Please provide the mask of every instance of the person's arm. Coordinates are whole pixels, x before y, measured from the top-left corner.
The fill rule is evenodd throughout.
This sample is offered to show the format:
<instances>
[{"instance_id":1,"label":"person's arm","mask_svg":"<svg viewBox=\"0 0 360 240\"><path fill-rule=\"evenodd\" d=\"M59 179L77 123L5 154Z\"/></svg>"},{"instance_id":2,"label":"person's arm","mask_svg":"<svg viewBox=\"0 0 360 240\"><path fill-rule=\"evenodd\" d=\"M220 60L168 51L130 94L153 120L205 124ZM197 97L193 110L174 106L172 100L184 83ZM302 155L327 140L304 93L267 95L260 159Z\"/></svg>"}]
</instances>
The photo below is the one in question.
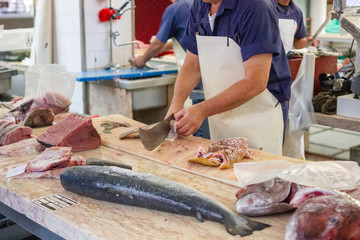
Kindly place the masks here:
<instances>
[{"instance_id":1,"label":"person's arm","mask_svg":"<svg viewBox=\"0 0 360 240\"><path fill-rule=\"evenodd\" d=\"M162 48L158 54L165 52L166 52L173 49L173 46L172 41L168 41Z\"/></svg>"},{"instance_id":2,"label":"person's arm","mask_svg":"<svg viewBox=\"0 0 360 240\"><path fill-rule=\"evenodd\" d=\"M178 133L184 136L188 136L196 132L205 118L233 109L245 103L265 90L267 86L272 58L272 54L268 53L269 54L262 54L254 55L244 62L245 72L246 74L244 78L237 82L227 89L219 94L207 100L176 112L175 117L177 124Z\"/></svg>"},{"instance_id":3,"label":"person's arm","mask_svg":"<svg viewBox=\"0 0 360 240\"><path fill-rule=\"evenodd\" d=\"M155 40L151 42L149 46L146 50L144 54L138 57L132 62L132 66L134 66L138 68L141 68L145 66L146 62L150 60L151 58L156 56L160 53L162 48L164 47L165 43L157 39L155 39Z\"/></svg>"},{"instance_id":4,"label":"person's arm","mask_svg":"<svg viewBox=\"0 0 360 240\"><path fill-rule=\"evenodd\" d=\"M199 60L198 56L194 54L189 51L187 51L184 63L179 72L175 84L174 93L166 118L173 113L177 113L179 111L184 108L184 103L187 98L191 93L200 80L201 75L200 70Z\"/></svg>"},{"instance_id":5,"label":"person's arm","mask_svg":"<svg viewBox=\"0 0 360 240\"><path fill-rule=\"evenodd\" d=\"M300 49L304 48L307 44L308 42L312 41L312 42L311 46L318 47L316 46L320 43L319 42L315 37L314 41L313 39L310 35L309 37L302 38L300 39L296 39L295 37L294 42L294 44L293 45L295 49Z\"/></svg>"},{"instance_id":6,"label":"person's arm","mask_svg":"<svg viewBox=\"0 0 360 240\"><path fill-rule=\"evenodd\" d=\"M293 47L296 49L301 49L305 47L308 41L306 37L300 39L294 38L294 40Z\"/></svg>"}]
</instances>

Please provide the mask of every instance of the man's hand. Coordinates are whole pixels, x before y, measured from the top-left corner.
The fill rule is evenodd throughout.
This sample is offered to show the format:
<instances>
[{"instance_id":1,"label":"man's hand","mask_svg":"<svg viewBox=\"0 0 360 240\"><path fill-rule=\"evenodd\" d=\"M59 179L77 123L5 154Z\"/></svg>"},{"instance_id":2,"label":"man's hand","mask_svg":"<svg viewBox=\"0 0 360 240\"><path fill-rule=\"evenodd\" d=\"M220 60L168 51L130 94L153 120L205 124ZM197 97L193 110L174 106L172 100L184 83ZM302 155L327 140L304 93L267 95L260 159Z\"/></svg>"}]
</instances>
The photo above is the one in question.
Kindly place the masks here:
<instances>
[{"instance_id":1,"label":"man's hand","mask_svg":"<svg viewBox=\"0 0 360 240\"><path fill-rule=\"evenodd\" d=\"M166 44L157 39L154 39L150 44L148 48L143 55L142 55L138 57L132 62L132 66L139 68L143 68L148 61L153 57L157 56L160 52L163 47Z\"/></svg>"},{"instance_id":2,"label":"man's hand","mask_svg":"<svg viewBox=\"0 0 360 240\"><path fill-rule=\"evenodd\" d=\"M200 104L196 104L181 110L174 115L176 121L177 121L176 125L178 133L184 136L189 136L196 132L200 127L206 117L205 111L198 105Z\"/></svg>"},{"instance_id":3,"label":"man's hand","mask_svg":"<svg viewBox=\"0 0 360 240\"><path fill-rule=\"evenodd\" d=\"M131 63L132 66L138 68L143 68L145 65L147 61L146 60L143 55L142 55L138 57L133 61Z\"/></svg>"},{"instance_id":4,"label":"man's hand","mask_svg":"<svg viewBox=\"0 0 360 240\"><path fill-rule=\"evenodd\" d=\"M311 46L317 47L320 42L320 41L315 38L314 40L312 36L310 36L306 38L307 42L311 42L312 40Z\"/></svg>"}]
</instances>

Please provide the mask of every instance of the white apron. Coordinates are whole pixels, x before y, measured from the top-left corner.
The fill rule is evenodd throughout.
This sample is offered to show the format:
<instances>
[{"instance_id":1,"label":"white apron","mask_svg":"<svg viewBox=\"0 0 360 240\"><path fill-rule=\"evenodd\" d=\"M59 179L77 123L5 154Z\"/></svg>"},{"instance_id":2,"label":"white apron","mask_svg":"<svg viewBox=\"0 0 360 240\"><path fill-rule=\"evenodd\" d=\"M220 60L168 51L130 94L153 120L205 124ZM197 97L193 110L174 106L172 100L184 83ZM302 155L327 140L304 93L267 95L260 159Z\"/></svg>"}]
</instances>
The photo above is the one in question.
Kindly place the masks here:
<instances>
[{"instance_id":1,"label":"white apron","mask_svg":"<svg viewBox=\"0 0 360 240\"><path fill-rule=\"evenodd\" d=\"M293 19L279 19L279 27L281 39L283 43L285 51L285 53L288 53L292 48L293 50L294 36L295 35L297 28L297 24L295 20Z\"/></svg>"},{"instance_id":2,"label":"white apron","mask_svg":"<svg viewBox=\"0 0 360 240\"><path fill-rule=\"evenodd\" d=\"M229 111L209 117L209 126L211 139L216 141L231 137L245 137L249 139L249 147L255 149L262 149L267 152L282 155L283 127L283 118L281 105L275 97L266 89L262 93L238 107ZM227 37L211 36L202 36L196 35L201 74L204 88L205 99L208 99L220 93L238 81L244 78L245 74L240 47L230 37L229 42L229 46L227 46Z\"/></svg>"},{"instance_id":3,"label":"white apron","mask_svg":"<svg viewBox=\"0 0 360 240\"><path fill-rule=\"evenodd\" d=\"M185 59L186 53L185 51L177 40L176 38L172 38L172 42L174 53L176 58L176 62L178 70L179 72L180 70L180 69L183 64Z\"/></svg>"}]
</instances>

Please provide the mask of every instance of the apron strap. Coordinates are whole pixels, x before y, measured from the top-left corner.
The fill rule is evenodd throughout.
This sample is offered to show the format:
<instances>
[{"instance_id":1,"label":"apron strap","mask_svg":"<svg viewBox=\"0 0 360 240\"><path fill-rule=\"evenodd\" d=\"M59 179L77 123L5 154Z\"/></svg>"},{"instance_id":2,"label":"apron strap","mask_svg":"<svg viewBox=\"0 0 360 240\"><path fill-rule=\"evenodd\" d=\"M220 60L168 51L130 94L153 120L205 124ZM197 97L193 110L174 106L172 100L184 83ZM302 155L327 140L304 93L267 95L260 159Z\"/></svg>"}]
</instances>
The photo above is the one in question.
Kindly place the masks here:
<instances>
[{"instance_id":1,"label":"apron strap","mask_svg":"<svg viewBox=\"0 0 360 240\"><path fill-rule=\"evenodd\" d=\"M229 39L230 32L231 20L232 11L230 11L228 24L227 39L227 47L229 47L230 46Z\"/></svg>"}]
</instances>

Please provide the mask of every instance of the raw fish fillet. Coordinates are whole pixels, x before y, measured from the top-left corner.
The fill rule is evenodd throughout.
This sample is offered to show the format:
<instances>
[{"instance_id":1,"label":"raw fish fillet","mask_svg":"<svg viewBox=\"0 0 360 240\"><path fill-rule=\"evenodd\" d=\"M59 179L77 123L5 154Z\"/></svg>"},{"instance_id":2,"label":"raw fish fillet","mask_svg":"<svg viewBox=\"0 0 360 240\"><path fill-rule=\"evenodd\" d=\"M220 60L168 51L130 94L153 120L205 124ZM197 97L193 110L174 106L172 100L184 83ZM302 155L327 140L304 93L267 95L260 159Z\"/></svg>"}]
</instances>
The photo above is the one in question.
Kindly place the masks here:
<instances>
[{"instance_id":1,"label":"raw fish fillet","mask_svg":"<svg viewBox=\"0 0 360 240\"><path fill-rule=\"evenodd\" d=\"M232 167L234 163L240 162L244 157L251 158L250 154L247 149L248 141L246 138L240 137L233 137L235 138L230 138L213 143L207 150L200 146L196 158L189 159L189 161L200 164L210 166L219 166L220 169L224 169Z\"/></svg>"},{"instance_id":2,"label":"raw fish fillet","mask_svg":"<svg viewBox=\"0 0 360 240\"><path fill-rule=\"evenodd\" d=\"M13 120L6 119L2 119L1 121L0 119L0 146L3 145L7 145L21 141L21 140L30 138L32 133L32 129L31 128L16 124Z\"/></svg>"},{"instance_id":3,"label":"raw fish fillet","mask_svg":"<svg viewBox=\"0 0 360 240\"><path fill-rule=\"evenodd\" d=\"M86 164L86 160L81 156L71 156L66 166L62 166L56 167L52 169L40 172L32 172L28 171L20 175L14 177L14 178L21 179L28 179L47 178L52 178L59 179L62 172L68 168L74 166L79 166L84 165Z\"/></svg>"},{"instance_id":4,"label":"raw fish fillet","mask_svg":"<svg viewBox=\"0 0 360 240\"><path fill-rule=\"evenodd\" d=\"M93 149L99 147L101 144L101 140L100 136L92 124L92 119L76 114L72 114L62 121L50 127L43 133L37 137L38 142L48 147L55 146L67 147L71 147L73 152L83 151Z\"/></svg>"},{"instance_id":5,"label":"raw fish fillet","mask_svg":"<svg viewBox=\"0 0 360 240\"><path fill-rule=\"evenodd\" d=\"M33 160L28 163L26 167L27 172L28 171L37 172L43 172L52 169L56 167L63 167L67 166L70 160L71 152L71 148L69 147L53 147L47 149L43 152L37 157Z\"/></svg>"},{"instance_id":6,"label":"raw fish fillet","mask_svg":"<svg viewBox=\"0 0 360 240\"><path fill-rule=\"evenodd\" d=\"M7 145L1 146L0 149L0 155L9 157L22 156L37 154L38 154L44 150L45 148L44 146L37 142L36 138L28 138L30 139L25 139L18 142Z\"/></svg>"}]
</instances>

